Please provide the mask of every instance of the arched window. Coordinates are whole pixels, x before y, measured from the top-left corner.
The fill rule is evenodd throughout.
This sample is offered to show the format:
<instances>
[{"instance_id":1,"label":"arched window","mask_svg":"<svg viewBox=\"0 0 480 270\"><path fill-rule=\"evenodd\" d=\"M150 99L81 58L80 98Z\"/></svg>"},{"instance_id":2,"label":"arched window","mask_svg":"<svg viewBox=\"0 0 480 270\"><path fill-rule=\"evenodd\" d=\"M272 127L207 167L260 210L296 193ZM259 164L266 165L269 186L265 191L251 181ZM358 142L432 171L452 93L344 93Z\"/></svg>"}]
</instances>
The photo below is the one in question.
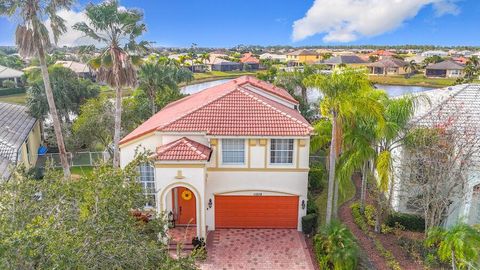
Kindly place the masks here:
<instances>
[{"instance_id":1,"label":"arched window","mask_svg":"<svg viewBox=\"0 0 480 270\"><path fill-rule=\"evenodd\" d=\"M155 180L154 167L148 164L143 164L138 167L139 173L139 182L141 183L144 195L145 195L147 200L146 205L146 207L154 207L155 205L156 199Z\"/></svg>"}]
</instances>

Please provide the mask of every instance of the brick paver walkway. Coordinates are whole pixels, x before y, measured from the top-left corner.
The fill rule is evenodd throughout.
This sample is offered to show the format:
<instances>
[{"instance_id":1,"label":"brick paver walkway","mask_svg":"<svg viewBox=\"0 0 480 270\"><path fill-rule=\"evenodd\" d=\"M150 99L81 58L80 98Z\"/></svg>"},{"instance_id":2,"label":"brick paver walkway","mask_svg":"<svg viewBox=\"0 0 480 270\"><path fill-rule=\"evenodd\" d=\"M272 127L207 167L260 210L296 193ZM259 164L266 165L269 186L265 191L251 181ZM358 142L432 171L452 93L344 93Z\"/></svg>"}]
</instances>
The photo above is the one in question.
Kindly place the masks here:
<instances>
[{"instance_id":1,"label":"brick paver walkway","mask_svg":"<svg viewBox=\"0 0 480 270\"><path fill-rule=\"evenodd\" d=\"M213 237L213 241L207 241L212 243L207 247L208 253L208 259L199 266L203 270L217 270L246 269L250 270L255 269L286 269L293 270L304 269L313 270L312 261L306 246L305 240L302 234L296 230L282 229L225 229L212 232L208 237Z\"/></svg>"}]
</instances>

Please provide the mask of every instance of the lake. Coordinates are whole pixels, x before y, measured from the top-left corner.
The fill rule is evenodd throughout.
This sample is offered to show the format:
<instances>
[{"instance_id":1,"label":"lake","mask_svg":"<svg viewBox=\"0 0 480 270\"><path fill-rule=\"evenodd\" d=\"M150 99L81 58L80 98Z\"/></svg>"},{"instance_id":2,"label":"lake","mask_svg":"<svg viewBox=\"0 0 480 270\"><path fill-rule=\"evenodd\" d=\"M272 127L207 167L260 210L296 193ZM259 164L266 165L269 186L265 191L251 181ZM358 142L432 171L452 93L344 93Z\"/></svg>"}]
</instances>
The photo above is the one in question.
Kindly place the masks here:
<instances>
[{"instance_id":1,"label":"lake","mask_svg":"<svg viewBox=\"0 0 480 270\"><path fill-rule=\"evenodd\" d=\"M393 97L410 93L414 93L419 92L430 90L435 88L417 86L413 86L391 85L384 85L376 84L375 86L376 88L385 90L389 96ZM232 79L222 79L218 80L201 83L195 84L185 86L181 88L181 92L187 94L192 94L198 92L207 88L215 86L231 80ZM320 97L320 93L314 89L308 89L307 95L310 102L316 102Z\"/></svg>"}]
</instances>

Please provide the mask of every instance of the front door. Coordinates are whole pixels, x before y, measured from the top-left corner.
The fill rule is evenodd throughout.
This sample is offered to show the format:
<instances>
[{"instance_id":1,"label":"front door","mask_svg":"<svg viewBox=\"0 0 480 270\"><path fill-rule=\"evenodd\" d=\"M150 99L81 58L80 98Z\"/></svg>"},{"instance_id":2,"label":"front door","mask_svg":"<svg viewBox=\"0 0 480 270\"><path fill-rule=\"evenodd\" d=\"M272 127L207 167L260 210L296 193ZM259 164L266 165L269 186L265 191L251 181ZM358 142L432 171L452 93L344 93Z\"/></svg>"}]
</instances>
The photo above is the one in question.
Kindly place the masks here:
<instances>
[{"instance_id":1,"label":"front door","mask_svg":"<svg viewBox=\"0 0 480 270\"><path fill-rule=\"evenodd\" d=\"M176 215L177 219L176 224L181 225L191 225L196 224L196 200L195 196L192 191L187 188L183 187L176 187L174 193L177 195L173 197L174 202L173 203L177 211Z\"/></svg>"}]
</instances>

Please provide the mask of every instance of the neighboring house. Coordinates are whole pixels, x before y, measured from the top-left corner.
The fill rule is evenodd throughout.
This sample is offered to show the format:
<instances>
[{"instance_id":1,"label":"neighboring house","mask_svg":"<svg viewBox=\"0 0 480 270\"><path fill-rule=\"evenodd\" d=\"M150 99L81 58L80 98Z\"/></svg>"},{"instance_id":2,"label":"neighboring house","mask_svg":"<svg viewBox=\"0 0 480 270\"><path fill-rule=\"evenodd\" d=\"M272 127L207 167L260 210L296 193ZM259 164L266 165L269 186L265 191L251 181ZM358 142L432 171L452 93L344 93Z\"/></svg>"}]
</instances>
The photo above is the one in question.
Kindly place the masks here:
<instances>
[{"instance_id":1,"label":"neighboring house","mask_svg":"<svg viewBox=\"0 0 480 270\"><path fill-rule=\"evenodd\" d=\"M425 76L428 77L435 77L456 78L465 76L463 71L465 67L464 65L456 62L452 60L446 60L441 62L433 64L428 65L425 69Z\"/></svg>"},{"instance_id":2,"label":"neighboring house","mask_svg":"<svg viewBox=\"0 0 480 270\"><path fill-rule=\"evenodd\" d=\"M40 121L30 116L27 112L27 108L23 106L6 103L0 103L0 180L7 180L10 176L10 165L14 166L20 164L24 164L27 169L35 166L37 159L37 152L41 143L41 130Z\"/></svg>"},{"instance_id":3,"label":"neighboring house","mask_svg":"<svg viewBox=\"0 0 480 270\"><path fill-rule=\"evenodd\" d=\"M396 55L397 54L390 51L382 50L376 50L376 51L369 53L368 56L375 56L379 58L377 59L381 59L388 58L392 57Z\"/></svg>"},{"instance_id":4,"label":"neighboring house","mask_svg":"<svg viewBox=\"0 0 480 270\"><path fill-rule=\"evenodd\" d=\"M216 71L229 71L242 70L243 66L243 64L242 63L229 61L221 58L215 58L215 59L211 64L211 70Z\"/></svg>"},{"instance_id":5,"label":"neighboring house","mask_svg":"<svg viewBox=\"0 0 480 270\"><path fill-rule=\"evenodd\" d=\"M408 66L407 62L403 61L403 60L391 57L387 57L380 60L376 62L368 64L369 73L373 75L401 75L406 74L408 70L405 70L405 66Z\"/></svg>"},{"instance_id":6,"label":"neighboring house","mask_svg":"<svg viewBox=\"0 0 480 270\"><path fill-rule=\"evenodd\" d=\"M241 62L244 66L248 66L247 69L252 70L258 70L260 66L260 60L254 56L253 55L252 53L248 52L249 53L245 53L240 60L240 64Z\"/></svg>"},{"instance_id":7,"label":"neighboring house","mask_svg":"<svg viewBox=\"0 0 480 270\"><path fill-rule=\"evenodd\" d=\"M18 86L20 82L20 78L22 77L24 73L21 71L10 68L3 66L0 65L0 88L2 87L3 81L8 80L10 80L14 82L15 86Z\"/></svg>"},{"instance_id":8,"label":"neighboring house","mask_svg":"<svg viewBox=\"0 0 480 270\"><path fill-rule=\"evenodd\" d=\"M447 57L449 55L448 52L437 50L433 51L425 51L421 53L421 56L426 57L438 56L443 57Z\"/></svg>"},{"instance_id":9,"label":"neighboring house","mask_svg":"<svg viewBox=\"0 0 480 270\"><path fill-rule=\"evenodd\" d=\"M309 50L301 49L303 50L299 50L291 52L286 55L286 58L287 62L291 62L295 64L312 64L321 60L321 56L320 54L313 50Z\"/></svg>"},{"instance_id":10,"label":"neighboring house","mask_svg":"<svg viewBox=\"0 0 480 270\"><path fill-rule=\"evenodd\" d=\"M57 61L56 60L55 65L60 65L71 70L76 73L79 77L86 79L92 79L94 78L94 74L88 65L86 64L74 61Z\"/></svg>"},{"instance_id":11,"label":"neighboring house","mask_svg":"<svg viewBox=\"0 0 480 270\"><path fill-rule=\"evenodd\" d=\"M144 186L146 194L151 199L149 205L161 213L170 214L178 225L190 224L197 227L197 236L205 237L208 230L224 228L287 228L301 230L301 219L306 213L310 139L313 129L298 111L299 103L285 90L250 76L244 76L210 88L171 103L121 140L120 145L121 168L133 161L137 148L152 151L153 166L146 165L139 168L141 182Z\"/></svg>"},{"instance_id":12,"label":"neighboring house","mask_svg":"<svg viewBox=\"0 0 480 270\"><path fill-rule=\"evenodd\" d=\"M287 56L283 54L282 54L264 53L259 56L260 59L266 59L277 60L281 62L286 62L287 60Z\"/></svg>"},{"instance_id":13,"label":"neighboring house","mask_svg":"<svg viewBox=\"0 0 480 270\"><path fill-rule=\"evenodd\" d=\"M365 67L368 62L356 55L342 55L338 56L335 56L320 62L318 62L327 66L331 69L335 69L343 66L354 67Z\"/></svg>"},{"instance_id":14,"label":"neighboring house","mask_svg":"<svg viewBox=\"0 0 480 270\"><path fill-rule=\"evenodd\" d=\"M430 99L418 103L418 108L411 122L411 124L417 127L445 127L457 133L455 138L462 140L464 135L471 137L466 140L468 144L472 143L474 145L462 145L465 149L469 147L476 149L480 149L480 85L476 84L465 84L446 88L430 90L418 94L426 96ZM477 150L473 155L466 174L467 184L464 189L457 192L462 195L451 199L452 202L445 216L445 220L444 225L449 226L454 224L461 220L471 224L476 224L480 223L480 155ZM406 188L405 179L399 178L397 182L393 195L392 206L396 211L405 212L414 212L418 211L415 207L411 205L411 198L417 195L414 187ZM408 151L399 146L393 153L395 175L402 175L402 163L408 156ZM457 179L451 179L452 182Z\"/></svg>"}]
</instances>

